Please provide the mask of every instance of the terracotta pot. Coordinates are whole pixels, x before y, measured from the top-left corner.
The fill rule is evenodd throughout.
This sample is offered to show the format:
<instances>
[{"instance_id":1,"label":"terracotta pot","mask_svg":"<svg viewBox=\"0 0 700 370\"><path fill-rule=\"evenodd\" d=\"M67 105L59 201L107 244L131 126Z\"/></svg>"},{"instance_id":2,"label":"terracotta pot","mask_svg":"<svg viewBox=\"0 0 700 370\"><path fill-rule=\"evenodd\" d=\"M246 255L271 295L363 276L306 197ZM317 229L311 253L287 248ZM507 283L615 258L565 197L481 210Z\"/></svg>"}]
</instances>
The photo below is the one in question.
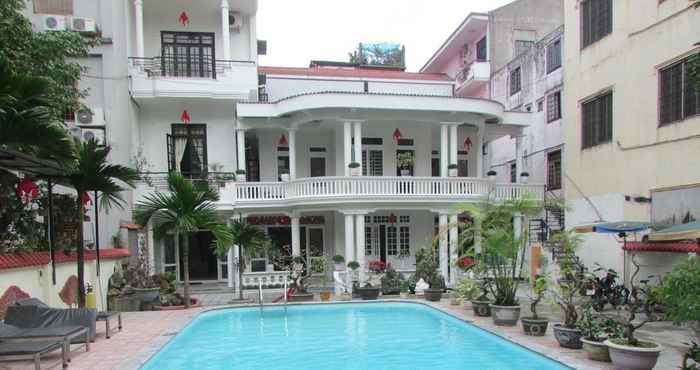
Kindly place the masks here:
<instances>
[{"instance_id":1,"label":"terracotta pot","mask_svg":"<svg viewBox=\"0 0 700 370\"><path fill-rule=\"evenodd\" d=\"M329 301L331 297L331 292L327 291L324 291L319 293L320 299L323 301Z\"/></svg>"},{"instance_id":2,"label":"terracotta pot","mask_svg":"<svg viewBox=\"0 0 700 370\"><path fill-rule=\"evenodd\" d=\"M520 314L520 306L502 306L491 304L491 308L493 321L495 325L500 326L514 326L517 324Z\"/></svg>"},{"instance_id":3,"label":"terracotta pot","mask_svg":"<svg viewBox=\"0 0 700 370\"><path fill-rule=\"evenodd\" d=\"M581 342L583 343L583 348L586 352L588 358L595 361L606 362L610 362L611 360L609 351L609 347L603 342L599 342L581 338Z\"/></svg>"},{"instance_id":4,"label":"terracotta pot","mask_svg":"<svg viewBox=\"0 0 700 370\"><path fill-rule=\"evenodd\" d=\"M521 321L524 332L526 335L535 336L544 336L547 330L548 326L548 319L544 318L540 318L536 319L524 317L520 319Z\"/></svg>"},{"instance_id":5,"label":"terracotta pot","mask_svg":"<svg viewBox=\"0 0 700 370\"><path fill-rule=\"evenodd\" d=\"M485 317L491 316L491 307L490 309L491 302L489 301L484 301L472 300L471 302L473 311L476 316Z\"/></svg>"},{"instance_id":6,"label":"terracotta pot","mask_svg":"<svg viewBox=\"0 0 700 370\"><path fill-rule=\"evenodd\" d=\"M442 296L442 290L440 289L431 289L429 288L424 290L424 295L426 300L436 302L441 300Z\"/></svg>"},{"instance_id":7,"label":"terracotta pot","mask_svg":"<svg viewBox=\"0 0 700 370\"><path fill-rule=\"evenodd\" d=\"M293 294L288 295L288 301L291 302L306 302L313 301L314 299L314 294L312 293L297 293Z\"/></svg>"},{"instance_id":8,"label":"terracotta pot","mask_svg":"<svg viewBox=\"0 0 700 370\"><path fill-rule=\"evenodd\" d=\"M635 347L617 344L608 340L603 343L608 346L611 360L616 369L623 370L650 370L654 368L658 360L659 355L662 349L660 345L650 342L641 342L655 346L650 348L642 347Z\"/></svg>"},{"instance_id":9,"label":"terracotta pot","mask_svg":"<svg viewBox=\"0 0 700 370\"><path fill-rule=\"evenodd\" d=\"M564 348L576 349L580 349L584 346L581 341L581 332L577 329L573 329L567 328L559 324L554 324L553 329L554 335L558 342L560 346Z\"/></svg>"}]
</instances>

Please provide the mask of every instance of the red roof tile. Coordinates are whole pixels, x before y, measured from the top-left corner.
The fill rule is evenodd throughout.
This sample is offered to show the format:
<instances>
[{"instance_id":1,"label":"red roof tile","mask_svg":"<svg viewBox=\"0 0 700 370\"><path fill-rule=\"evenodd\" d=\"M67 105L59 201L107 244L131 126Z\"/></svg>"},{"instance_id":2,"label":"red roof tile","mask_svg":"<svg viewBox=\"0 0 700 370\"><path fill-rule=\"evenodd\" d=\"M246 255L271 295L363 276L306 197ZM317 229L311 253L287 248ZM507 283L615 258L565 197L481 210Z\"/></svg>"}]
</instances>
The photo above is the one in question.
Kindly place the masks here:
<instances>
[{"instance_id":1,"label":"red roof tile","mask_svg":"<svg viewBox=\"0 0 700 370\"><path fill-rule=\"evenodd\" d=\"M7 269L46 265L50 262L49 252L43 250L42 252L24 253L18 253L0 254L0 269ZM104 249L100 251L100 257L106 259L122 258L130 256L129 249L115 248L113 249ZM77 260L77 255L74 254L68 255L61 251L55 252L56 263L60 263L73 262ZM89 250L85 252L85 261L96 260L96 252Z\"/></svg>"},{"instance_id":2,"label":"red roof tile","mask_svg":"<svg viewBox=\"0 0 700 370\"><path fill-rule=\"evenodd\" d=\"M700 253L700 246L698 243L682 242L627 242L623 249L630 251L657 252L691 253Z\"/></svg>"},{"instance_id":3,"label":"red roof tile","mask_svg":"<svg viewBox=\"0 0 700 370\"><path fill-rule=\"evenodd\" d=\"M442 81L453 81L450 77L445 74L439 73L417 73L393 70L358 68L330 67L283 67L259 66L259 73L274 75L294 75L312 77L333 77L356 78L396 79L413 80Z\"/></svg>"}]
</instances>

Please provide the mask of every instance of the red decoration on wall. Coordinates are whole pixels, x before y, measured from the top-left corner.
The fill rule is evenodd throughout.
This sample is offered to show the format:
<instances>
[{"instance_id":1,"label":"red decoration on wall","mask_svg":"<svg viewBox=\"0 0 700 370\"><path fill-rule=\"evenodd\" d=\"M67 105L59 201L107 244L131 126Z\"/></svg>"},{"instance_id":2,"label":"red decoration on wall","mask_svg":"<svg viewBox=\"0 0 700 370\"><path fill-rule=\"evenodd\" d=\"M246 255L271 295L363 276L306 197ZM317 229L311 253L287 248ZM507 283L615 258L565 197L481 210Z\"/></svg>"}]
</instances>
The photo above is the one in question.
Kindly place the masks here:
<instances>
[{"instance_id":1,"label":"red decoration on wall","mask_svg":"<svg viewBox=\"0 0 700 370\"><path fill-rule=\"evenodd\" d=\"M472 145L472 141L471 141L470 137L467 137L464 142L463 145L464 149L468 152L467 153L471 150Z\"/></svg>"},{"instance_id":2,"label":"red decoration on wall","mask_svg":"<svg viewBox=\"0 0 700 370\"><path fill-rule=\"evenodd\" d=\"M16 194L21 201L23 205L27 206L35 199L39 196L39 189L37 185L27 176L25 176L18 185L16 190Z\"/></svg>"},{"instance_id":3,"label":"red decoration on wall","mask_svg":"<svg viewBox=\"0 0 700 370\"><path fill-rule=\"evenodd\" d=\"M278 144L278 145L282 146L286 146L288 145L288 141L286 136L283 134L280 138Z\"/></svg>"},{"instance_id":4,"label":"red decoration on wall","mask_svg":"<svg viewBox=\"0 0 700 370\"><path fill-rule=\"evenodd\" d=\"M189 114L187 110L183 110L183 111L180 118L181 118L181 121L186 124L190 123L190 118Z\"/></svg>"},{"instance_id":5,"label":"red decoration on wall","mask_svg":"<svg viewBox=\"0 0 700 370\"><path fill-rule=\"evenodd\" d=\"M190 25L189 24L189 18L186 12L187 11L182 11L179 17L179 22L184 26Z\"/></svg>"},{"instance_id":6,"label":"red decoration on wall","mask_svg":"<svg viewBox=\"0 0 700 370\"><path fill-rule=\"evenodd\" d=\"M9 286L0 298L0 320L4 319L5 314L8 306L14 304L17 300L22 299L30 298L30 295L22 290L18 287L14 285Z\"/></svg>"},{"instance_id":7,"label":"red decoration on wall","mask_svg":"<svg viewBox=\"0 0 700 370\"><path fill-rule=\"evenodd\" d=\"M398 142L402 137L402 133L401 132L397 127L393 133L393 136L394 140Z\"/></svg>"},{"instance_id":8,"label":"red decoration on wall","mask_svg":"<svg viewBox=\"0 0 700 370\"><path fill-rule=\"evenodd\" d=\"M251 225L289 225L291 222L291 218L287 216L251 216L246 218L247 223ZM321 225L325 223L325 219L324 216L304 216L300 218L300 225Z\"/></svg>"},{"instance_id":9,"label":"red decoration on wall","mask_svg":"<svg viewBox=\"0 0 700 370\"><path fill-rule=\"evenodd\" d=\"M388 217L388 222L391 224L395 224L397 221L397 216L395 214L391 213Z\"/></svg>"}]
</instances>

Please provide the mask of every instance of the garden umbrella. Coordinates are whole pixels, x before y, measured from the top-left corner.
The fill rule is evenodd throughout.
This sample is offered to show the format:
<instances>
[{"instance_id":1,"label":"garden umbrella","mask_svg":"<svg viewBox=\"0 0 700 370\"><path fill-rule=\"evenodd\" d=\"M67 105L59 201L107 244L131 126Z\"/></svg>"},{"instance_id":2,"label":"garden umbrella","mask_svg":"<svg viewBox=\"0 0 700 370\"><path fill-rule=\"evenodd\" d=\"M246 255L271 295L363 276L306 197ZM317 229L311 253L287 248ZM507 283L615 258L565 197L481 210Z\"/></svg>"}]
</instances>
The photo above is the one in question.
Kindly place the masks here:
<instances>
[{"instance_id":1,"label":"garden umbrella","mask_svg":"<svg viewBox=\"0 0 700 370\"><path fill-rule=\"evenodd\" d=\"M686 224L676 225L653 232L649 236L649 241L670 241L691 240L700 239L700 221L694 221Z\"/></svg>"}]
</instances>

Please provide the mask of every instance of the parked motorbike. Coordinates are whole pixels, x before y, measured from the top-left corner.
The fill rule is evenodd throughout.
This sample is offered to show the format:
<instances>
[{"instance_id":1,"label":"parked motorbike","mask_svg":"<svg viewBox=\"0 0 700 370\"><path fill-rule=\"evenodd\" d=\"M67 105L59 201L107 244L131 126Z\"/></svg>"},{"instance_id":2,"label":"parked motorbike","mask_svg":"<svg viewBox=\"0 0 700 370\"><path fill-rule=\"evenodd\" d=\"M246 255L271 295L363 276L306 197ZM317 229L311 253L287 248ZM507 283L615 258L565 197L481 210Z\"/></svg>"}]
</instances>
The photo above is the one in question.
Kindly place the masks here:
<instances>
[{"instance_id":1,"label":"parked motorbike","mask_svg":"<svg viewBox=\"0 0 700 370\"><path fill-rule=\"evenodd\" d=\"M630 292L628 288L618 282L619 278L619 274L613 269L606 269L597 263L594 271L590 276L586 285L587 294L591 299L591 306L598 312L603 311L608 304L615 308L627 304L629 298ZM604 276L601 277L601 272L604 272Z\"/></svg>"}]
</instances>

